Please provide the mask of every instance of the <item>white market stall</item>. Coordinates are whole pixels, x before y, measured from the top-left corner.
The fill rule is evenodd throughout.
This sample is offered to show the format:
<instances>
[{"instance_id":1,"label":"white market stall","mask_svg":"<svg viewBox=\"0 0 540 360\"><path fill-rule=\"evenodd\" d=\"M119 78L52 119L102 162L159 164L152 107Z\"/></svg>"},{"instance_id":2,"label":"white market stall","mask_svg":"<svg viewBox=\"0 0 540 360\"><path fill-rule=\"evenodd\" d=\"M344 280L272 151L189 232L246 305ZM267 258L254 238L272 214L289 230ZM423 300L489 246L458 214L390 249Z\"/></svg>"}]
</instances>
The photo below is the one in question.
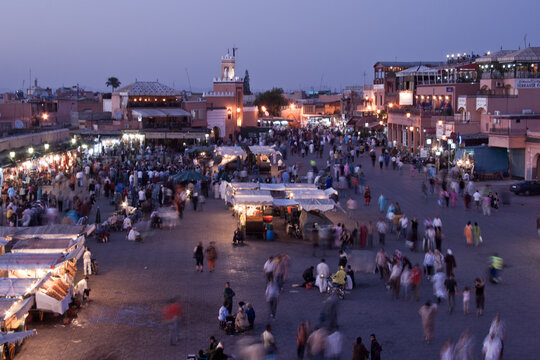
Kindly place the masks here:
<instances>
[{"instance_id":1,"label":"white market stall","mask_svg":"<svg viewBox=\"0 0 540 360\"><path fill-rule=\"evenodd\" d=\"M244 160L247 155L244 149L240 147L236 146L220 146L215 149L216 155L220 155L222 157L222 161L217 166L219 167L224 166L233 161L239 159Z\"/></svg>"}]
</instances>

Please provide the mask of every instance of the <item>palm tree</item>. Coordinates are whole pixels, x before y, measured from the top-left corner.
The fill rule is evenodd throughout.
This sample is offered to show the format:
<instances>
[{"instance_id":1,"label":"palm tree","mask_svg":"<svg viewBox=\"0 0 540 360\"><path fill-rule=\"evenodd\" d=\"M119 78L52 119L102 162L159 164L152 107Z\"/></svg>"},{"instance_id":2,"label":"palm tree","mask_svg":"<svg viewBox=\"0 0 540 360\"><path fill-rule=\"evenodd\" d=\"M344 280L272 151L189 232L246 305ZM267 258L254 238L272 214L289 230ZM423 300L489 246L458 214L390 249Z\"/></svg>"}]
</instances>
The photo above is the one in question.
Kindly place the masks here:
<instances>
[{"instance_id":1,"label":"palm tree","mask_svg":"<svg viewBox=\"0 0 540 360\"><path fill-rule=\"evenodd\" d=\"M121 82L117 79L119 78L113 77L109 77L107 81L106 82L106 86L112 88L112 91L110 92L114 92L114 89L118 88L121 84Z\"/></svg>"}]
</instances>

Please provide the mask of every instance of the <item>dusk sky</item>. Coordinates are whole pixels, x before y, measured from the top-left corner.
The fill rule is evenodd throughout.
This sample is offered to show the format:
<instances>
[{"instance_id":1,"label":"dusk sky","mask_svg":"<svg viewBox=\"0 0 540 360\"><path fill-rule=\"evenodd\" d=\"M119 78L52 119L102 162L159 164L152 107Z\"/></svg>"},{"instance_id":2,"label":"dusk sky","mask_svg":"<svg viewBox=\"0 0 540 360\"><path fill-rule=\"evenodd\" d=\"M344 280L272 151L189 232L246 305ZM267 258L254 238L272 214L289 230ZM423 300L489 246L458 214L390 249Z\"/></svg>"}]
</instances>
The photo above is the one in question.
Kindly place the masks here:
<instances>
[{"instance_id":1,"label":"dusk sky","mask_svg":"<svg viewBox=\"0 0 540 360\"><path fill-rule=\"evenodd\" d=\"M245 69L249 69L252 90L281 87L285 90L319 88L322 80L323 88L339 90L347 85L362 85L364 71L368 82L372 79L372 65L379 60L399 60L442 61L448 53L469 52L482 53L488 50L524 48L524 34L532 46L540 46L540 0L458 0L450 1L428 0L349 0L339 1L303 0L191 0L159 0L145 1L123 0L24 0L0 2L0 90L13 90L28 86L30 68L41 86L55 88L79 83L81 87L94 90L106 90L105 81L110 76L117 76L124 86L136 80L158 81L178 89L189 89L186 73L187 67L193 91L210 90L212 78L218 75L220 57L234 45L239 48L237 56L237 73L243 76Z\"/></svg>"}]
</instances>

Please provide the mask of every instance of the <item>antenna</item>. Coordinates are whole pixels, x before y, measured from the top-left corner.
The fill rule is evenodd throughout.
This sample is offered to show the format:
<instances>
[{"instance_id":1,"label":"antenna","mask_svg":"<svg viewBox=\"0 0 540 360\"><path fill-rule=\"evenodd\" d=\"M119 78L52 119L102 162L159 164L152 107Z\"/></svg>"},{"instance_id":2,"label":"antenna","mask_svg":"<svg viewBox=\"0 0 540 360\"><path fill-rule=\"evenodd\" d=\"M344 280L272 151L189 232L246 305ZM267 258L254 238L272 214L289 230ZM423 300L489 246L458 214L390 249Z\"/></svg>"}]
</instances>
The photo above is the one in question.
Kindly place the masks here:
<instances>
[{"instance_id":1,"label":"antenna","mask_svg":"<svg viewBox=\"0 0 540 360\"><path fill-rule=\"evenodd\" d=\"M189 75L188 70L186 67L185 70L187 77L190 90L190 94L192 91L191 84ZM233 52L234 54L234 49Z\"/></svg>"},{"instance_id":2,"label":"antenna","mask_svg":"<svg viewBox=\"0 0 540 360\"><path fill-rule=\"evenodd\" d=\"M234 58L235 56L235 55L238 49L237 46L236 48L234 44L232 49L233 55Z\"/></svg>"},{"instance_id":3,"label":"antenna","mask_svg":"<svg viewBox=\"0 0 540 360\"><path fill-rule=\"evenodd\" d=\"M525 34L524 37L524 48L527 48L527 34Z\"/></svg>"}]
</instances>

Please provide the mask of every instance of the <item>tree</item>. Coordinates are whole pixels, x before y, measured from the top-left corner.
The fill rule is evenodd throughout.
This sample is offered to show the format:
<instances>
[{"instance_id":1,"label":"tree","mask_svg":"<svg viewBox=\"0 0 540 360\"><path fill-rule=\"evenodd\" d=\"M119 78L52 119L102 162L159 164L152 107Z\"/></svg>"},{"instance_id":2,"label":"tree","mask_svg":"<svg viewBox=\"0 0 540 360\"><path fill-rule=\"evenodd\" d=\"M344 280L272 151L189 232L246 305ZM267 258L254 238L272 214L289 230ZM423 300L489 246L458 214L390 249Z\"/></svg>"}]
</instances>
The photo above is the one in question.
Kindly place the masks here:
<instances>
[{"instance_id":1,"label":"tree","mask_svg":"<svg viewBox=\"0 0 540 360\"><path fill-rule=\"evenodd\" d=\"M283 89L279 88L273 88L272 90L266 91L257 95L254 104L261 109L263 105L271 116L280 116L281 112L281 107L288 105L288 101L283 97Z\"/></svg>"},{"instance_id":2,"label":"tree","mask_svg":"<svg viewBox=\"0 0 540 360\"><path fill-rule=\"evenodd\" d=\"M114 89L118 88L121 84L121 82L117 79L119 78L113 77L109 77L106 82L106 86L112 88L112 91L110 92L114 92Z\"/></svg>"},{"instance_id":3,"label":"tree","mask_svg":"<svg viewBox=\"0 0 540 360\"><path fill-rule=\"evenodd\" d=\"M248 70L246 70L243 82L243 94L246 95L251 95L252 93L250 89L250 80Z\"/></svg>"}]
</instances>

